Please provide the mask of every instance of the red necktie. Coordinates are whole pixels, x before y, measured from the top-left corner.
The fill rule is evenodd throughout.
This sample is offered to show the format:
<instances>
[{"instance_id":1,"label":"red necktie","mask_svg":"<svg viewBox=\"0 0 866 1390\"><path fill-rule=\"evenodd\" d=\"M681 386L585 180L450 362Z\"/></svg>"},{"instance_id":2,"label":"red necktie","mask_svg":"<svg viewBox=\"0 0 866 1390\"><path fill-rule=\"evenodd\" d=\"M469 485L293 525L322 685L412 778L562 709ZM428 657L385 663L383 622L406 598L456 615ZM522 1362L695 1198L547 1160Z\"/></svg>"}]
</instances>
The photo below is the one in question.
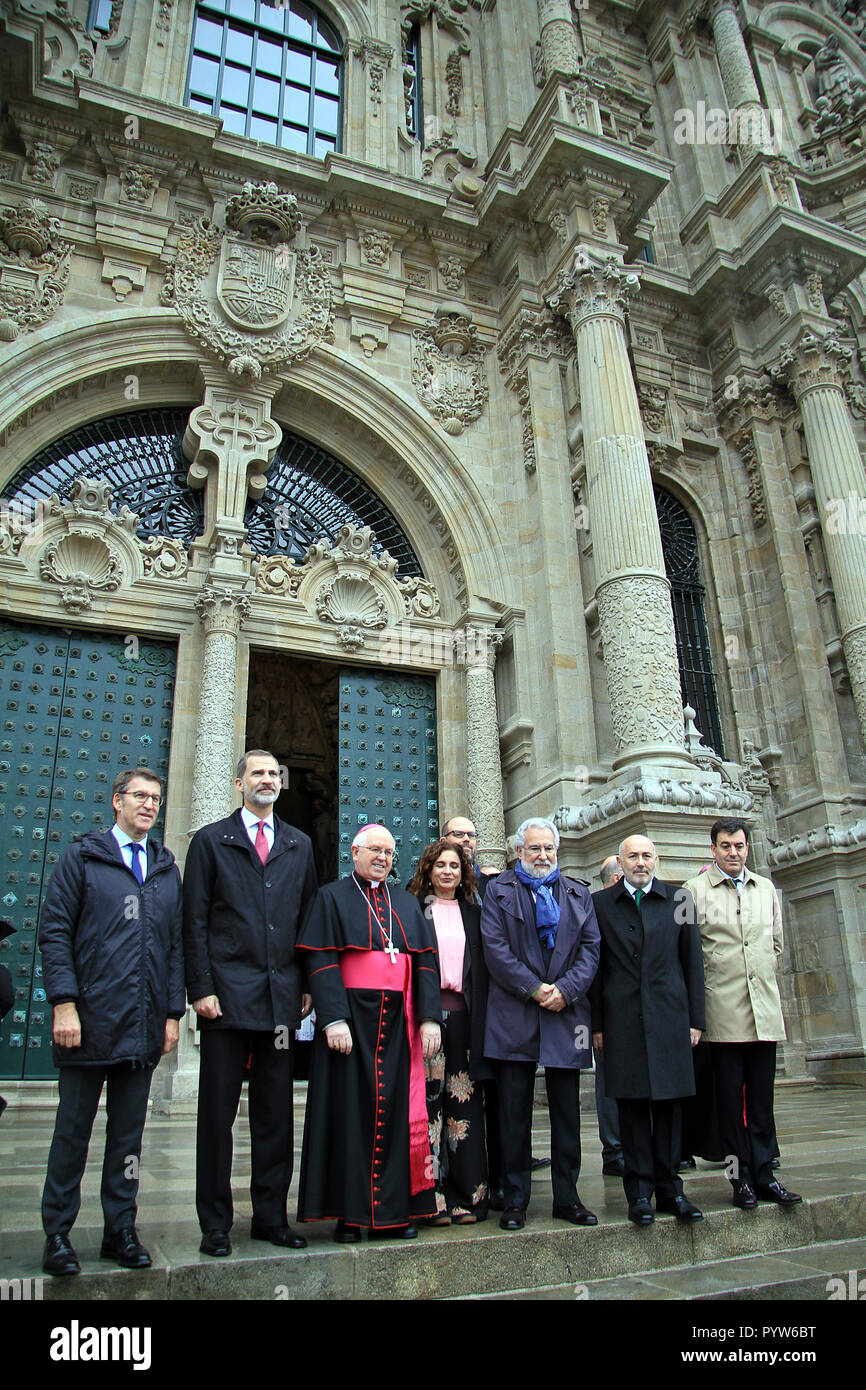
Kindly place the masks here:
<instances>
[{"instance_id":1,"label":"red necktie","mask_svg":"<svg viewBox=\"0 0 866 1390\"><path fill-rule=\"evenodd\" d=\"M269 850L268 842L265 832L265 822L259 820L254 847L263 865L268 858Z\"/></svg>"}]
</instances>

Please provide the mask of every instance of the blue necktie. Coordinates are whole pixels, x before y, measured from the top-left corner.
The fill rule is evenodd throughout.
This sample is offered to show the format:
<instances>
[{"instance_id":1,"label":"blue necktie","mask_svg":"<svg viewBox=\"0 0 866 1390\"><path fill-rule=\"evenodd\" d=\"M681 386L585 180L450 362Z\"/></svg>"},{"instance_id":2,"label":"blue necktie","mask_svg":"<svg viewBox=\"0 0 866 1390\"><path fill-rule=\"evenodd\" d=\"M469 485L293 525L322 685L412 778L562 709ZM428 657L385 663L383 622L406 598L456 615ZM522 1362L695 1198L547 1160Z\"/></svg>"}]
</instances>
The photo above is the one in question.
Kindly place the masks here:
<instances>
[{"instance_id":1,"label":"blue necktie","mask_svg":"<svg viewBox=\"0 0 866 1390\"><path fill-rule=\"evenodd\" d=\"M132 870L139 884L143 884L144 880L143 872L140 858L138 857L143 851L143 846L137 842L131 841L129 847L132 854Z\"/></svg>"}]
</instances>

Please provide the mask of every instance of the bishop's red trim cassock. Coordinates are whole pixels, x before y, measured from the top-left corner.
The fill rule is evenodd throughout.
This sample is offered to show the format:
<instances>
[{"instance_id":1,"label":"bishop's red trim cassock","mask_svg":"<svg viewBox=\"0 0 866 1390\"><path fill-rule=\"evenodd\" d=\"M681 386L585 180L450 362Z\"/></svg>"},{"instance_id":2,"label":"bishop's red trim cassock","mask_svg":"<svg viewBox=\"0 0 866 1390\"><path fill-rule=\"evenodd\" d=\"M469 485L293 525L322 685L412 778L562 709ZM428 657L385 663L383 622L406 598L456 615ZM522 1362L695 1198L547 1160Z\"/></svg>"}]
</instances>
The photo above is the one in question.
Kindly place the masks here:
<instances>
[{"instance_id":1,"label":"bishop's red trim cassock","mask_svg":"<svg viewBox=\"0 0 866 1390\"><path fill-rule=\"evenodd\" d=\"M406 1225L411 1219L436 1213L431 1158L419 1189L416 1163L410 1169L410 1050L401 983L410 969L415 1029L425 1019L440 1021L439 976L433 929L416 898L397 887L377 888L355 874L320 889L308 910L298 936L316 1013L316 1029L306 1112L299 1190L298 1221L336 1219L373 1229ZM387 951L389 930L397 956L394 989L347 987L341 968L342 956L379 955ZM348 1056L329 1050L323 1028L344 1019L352 1030L353 1050Z\"/></svg>"}]
</instances>

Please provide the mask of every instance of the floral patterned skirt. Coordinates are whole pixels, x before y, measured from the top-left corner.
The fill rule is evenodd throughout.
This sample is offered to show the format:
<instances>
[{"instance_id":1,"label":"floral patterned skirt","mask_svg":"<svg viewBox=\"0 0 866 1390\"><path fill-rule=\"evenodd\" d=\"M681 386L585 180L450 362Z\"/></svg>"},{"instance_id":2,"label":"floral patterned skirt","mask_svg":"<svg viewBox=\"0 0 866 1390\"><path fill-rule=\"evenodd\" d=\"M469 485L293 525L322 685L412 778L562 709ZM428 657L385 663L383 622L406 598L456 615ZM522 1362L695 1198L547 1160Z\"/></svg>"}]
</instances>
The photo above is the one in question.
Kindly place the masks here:
<instances>
[{"instance_id":1,"label":"floral patterned skirt","mask_svg":"<svg viewBox=\"0 0 866 1390\"><path fill-rule=\"evenodd\" d=\"M472 1214L480 1221L486 1219L488 1212L488 1172L482 1087L471 1080L469 1069L469 1015L465 1010L443 1013L442 1049L425 1063L427 1107L431 1149L433 1154L437 1214L456 1216Z\"/></svg>"}]
</instances>

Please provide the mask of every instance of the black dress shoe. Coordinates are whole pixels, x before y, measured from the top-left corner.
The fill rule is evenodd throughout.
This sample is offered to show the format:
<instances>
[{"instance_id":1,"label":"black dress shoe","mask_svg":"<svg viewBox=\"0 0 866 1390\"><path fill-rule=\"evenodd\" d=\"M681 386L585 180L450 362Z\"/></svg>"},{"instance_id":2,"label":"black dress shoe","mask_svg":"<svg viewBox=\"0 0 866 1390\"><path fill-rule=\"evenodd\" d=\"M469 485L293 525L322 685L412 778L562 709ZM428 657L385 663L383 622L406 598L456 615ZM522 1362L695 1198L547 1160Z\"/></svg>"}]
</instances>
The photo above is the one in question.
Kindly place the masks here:
<instances>
[{"instance_id":1,"label":"black dress shoe","mask_svg":"<svg viewBox=\"0 0 866 1390\"><path fill-rule=\"evenodd\" d=\"M628 1219L638 1225L645 1226L654 1223L654 1214L652 1206L648 1198L639 1198L628 1204Z\"/></svg>"},{"instance_id":2,"label":"black dress shoe","mask_svg":"<svg viewBox=\"0 0 866 1390\"><path fill-rule=\"evenodd\" d=\"M506 1208L501 1215L499 1223L501 1229L511 1231L522 1229L525 1225L525 1210L517 1208Z\"/></svg>"},{"instance_id":3,"label":"black dress shoe","mask_svg":"<svg viewBox=\"0 0 866 1390\"><path fill-rule=\"evenodd\" d=\"M696 1162L693 1156L684 1156L681 1160L678 1166L678 1171L685 1171L696 1170Z\"/></svg>"},{"instance_id":4,"label":"black dress shoe","mask_svg":"<svg viewBox=\"0 0 866 1390\"><path fill-rule=\"evenodd\" d=\"M530 1166L530 1171L533 1172L542 1169L551 1165L551 1159L544 1157L531 1157Z\"/></svg>"},{"instance_id":5,"label":"black dress shoe","mask_svg":"<svg viewBox=\"0 0 866 1390\"><path fill-rule=\"evenodd\" d=\"M115 1260L119 1266L134 1269L150 1268L152 1261L150 1255L140 1242L134 1226L127 1226L116 1232L106 1233L103 1238L100 1253L101 1257Z\"/></svg>"},{"instance_id":6,"label":"black dress shoe","mask_svg":"<svg viewBox=\"0 0 866 1390\"><path fill-rule=\"evenodd\" d=\"M503 1187L497 1187L491 1190L489 1198L489 1210L501 1212L505 1210L506 1204L506 1199Z\"/></svg>"},{"instance_id":7,"label":"black dress shoe","mask_svg":"<svg viewBox=\"0 0 866 1390\"><path fill-rule=\"evenodd\" d=\"M749 1183L743 1182L738 1182L733 1185L732 1205L742 1209L751 1209L757 1206L757 1198L753 1189Z\"/></svg>"},{"instance_id":8,"label":"black dress shoe","mask_svg":"<svg viewBox=\"0 0 866 1390\"><path fill-rule=\"evenodd\" d=\"M251 1239L264 1241L283 1248L302 1249L307 1247L306 1239L298 1234L288 1225L268 1227L252 1223L250 1233Z\"/></svg>"},{"instance_id":9,"label":"black dress shoe","mask_svg":"<svg viewBox=\"0 0 866 1390\"><path fill-rule=\"evenodd\" d=\"M670 1198L660 1198L656 1196L656 1212L674 1215L678 1220L688 1222L696 1222L703 1219L703 1214L701 1210L682 1196Z\"/></svg>"},{"instance_id":10,"label":"black dress shoe","mask_svg":"<svg viewBox=\"0 0 866 1390\"><path fill-rule=\"evenodd\" d=\"M791 1207L802 1202L802 1196L787 1190L780 1181L774 1180L766 1185L756 1185L755 1190L757 1197L764 1201L772 1202L784 1207Z\"/></svg>"},{"instance_id":11,"label":"black dress shoe","mask_svg":"<svg viewBox=\"0 0 866 1390\"><path fill-rule=\"evenodd\" d=\"M553 1217L567 1221L578 1226L594 1226L598 1224L598 1218L578 1200L576 1203L567 1205L555 1205L552 1210Z\"/></svg>"},{"instance_id":12,"label":"black dress shoe","mask_svg":"<svg viewBox=\"0 0 866 1390\"><path fill-rule=\"evenodd\" d=\"M362 1238L362 1230L360 1226L348 1224L341 1219L338 1219L333 1235L333 1239L338 1243L345 1244L352 1244L359 1243Z\"/></svg>"},{"instance_id":13,"label":"black dress shoe","mask_svg":"<svg viewBox=\"0 0 866 1390\"><path fill-rule=\"evenodd\" d=\"M224 1231L209 1231L203 1233L199 1248L200 1252L213 1257L224 1257L230 1255L232 1248L229 1234Z\"/></svg>"},{"instance_id":14,"label":"black dress shoe","mask_svg":"<svg viewBox=\"0 0 866 1390\"><path fill-rule=\"evenodd\" d=\"M622 1178L625 1173L625 1165L623 1157L619 1157L603 1163L602 1172L603 1176L617 1177Z\"/></svg>"},{"instance_id":15,"label":"black dress shoe","mask_svg":"<svg viewBox=\"0 0 866 1390\"><path fill-rule=\"evenodd\" d=\"M80 1263L66 1233L61 1232L47 1237L44 1249L42 1265L43 1272L55 1276L75 1275L80 1273Z\"/></svg>"},{"instance_id":16,"label":"black dress shoe","mask_svg":"<svg viewBox=\"0 0 866 1390\"><path fill-rule=\"evenodd\" d=\"M415 1239L418 1235L418 1229L414 1224L409 1223L404 1226L399 1226L375 1230L371 1228L370 1233L370 1238Z\"/></svg>"}]
</instances>

